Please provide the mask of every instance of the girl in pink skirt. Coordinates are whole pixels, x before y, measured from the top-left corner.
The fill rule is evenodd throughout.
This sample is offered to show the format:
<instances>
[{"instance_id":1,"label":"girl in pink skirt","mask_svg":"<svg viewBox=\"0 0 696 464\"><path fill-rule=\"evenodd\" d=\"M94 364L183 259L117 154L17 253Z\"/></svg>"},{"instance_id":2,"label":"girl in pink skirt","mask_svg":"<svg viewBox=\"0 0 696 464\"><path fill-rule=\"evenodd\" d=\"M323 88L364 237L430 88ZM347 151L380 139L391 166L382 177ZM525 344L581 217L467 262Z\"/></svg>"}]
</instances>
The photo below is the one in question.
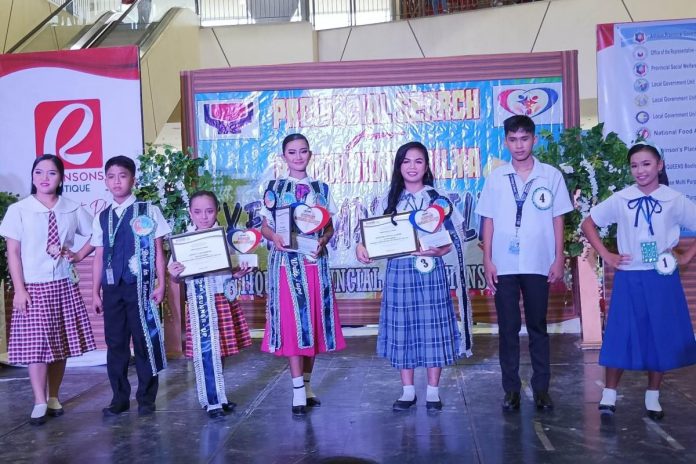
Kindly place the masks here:
<instances>
[{"instance_id":1,"label":"girl in pink skirt","mask_svg":"<svg viewBox=\"0 0 696 464\"><path fill-rule=\"evenodd\" d=\"M240 349L251 345L251 339L247 322L237 300L238 288L238 279L250 272L250 268L235 271L225 270L201 276L185 277L187 300L186 337L186 357L192 358L196 377L197 393L200 404L205 408L210 418L219 418L224 416L224 411L234 410L235 404L227 399L224 381L222 359L238 353ZM190 231L210 229L217 226L217 215L220 209L218 199L213 192L203 190L194 193L190 198L189 213L193 226ZM168 267L170 273L175 280L185 271L185 265L173 260Z\"/></svg>"},{"instance_id":2,"label":"girl in pink skirt","mask_svg":"<svg viewBox=\"0 0 696 464\"><path fill-rule=\"evenodd\" d=\"M79 204L62 197L64 170L63 161L52 155L43 155L35 160L32 167L31 195L9 207L0 225L0 234L6 239L9 268L14 290L13 310L10 328L9 359L11 364L27 365L34 396L34 407L30 416L30 424L35 425L43 424L48 416L61 416L64 411L58 399L58 394L68 357L77 356L96 348L85 305L77 284L78 278L73 265L95 250L88 242L76 253L70 252L76 234L87 237L91 235L91 216Z\"/></svg>"},{"instance_id":3,"label":"girl in pink skirt","mask_svg":"<svg viewBox=\"0 0 696 464\"><path fill-rule=\"evenodd\" d=\"M333 226L330 218L323 228L312 233L300 235L305 242L316 243L316 248L310 251L305 248L303 253L293 249L280 234L276 233L276 218L288 211L283 209L289 207L290 215L296 207L323 207L331 216L337 211L326 184L308 177L307 167L311 157L308 140L301 134L290 134L282 142L283 158L287 165L289 177L274 180L269 183L264 194L262 234L272 245L269 257L268 272L267 321L261 350L280 356L288 357L293 388L292 415L302 416L306 414L306 407L317 407L322 404L310 388L310 380L316 354L339 350L345 347L329 271L326 246L333 234ZM292 230L299 232L296 224L292 224Z\"/></svg>"}]
</instances>

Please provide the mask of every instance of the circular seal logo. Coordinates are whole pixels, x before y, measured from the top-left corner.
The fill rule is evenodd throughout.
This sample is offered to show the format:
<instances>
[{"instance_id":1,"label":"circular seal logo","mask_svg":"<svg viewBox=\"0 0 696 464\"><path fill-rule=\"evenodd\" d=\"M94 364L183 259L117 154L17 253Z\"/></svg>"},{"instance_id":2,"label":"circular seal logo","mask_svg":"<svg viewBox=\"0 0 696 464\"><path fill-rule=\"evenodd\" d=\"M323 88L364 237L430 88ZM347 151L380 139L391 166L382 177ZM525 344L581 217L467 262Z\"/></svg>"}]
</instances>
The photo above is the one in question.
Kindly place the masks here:
<instances>
[{"instance_id":1,"label":"circular seal logo","mask_svg":"<svg viewBox=\"0 0 696 464\"><path fill-rule=\"evenodd\" d=\"M657 272L661 275L670 275L674 273L678 266L677 260L672 253L668 252L664 252L659 255L654 265Z\"/></svg>"},{"instance_id":2,"label":"circular seal logo","mask_svg":"<svg viewBox=\"0 0 696 464\"><path fill-rule=\"evenodd\" d=\"M649 114L645 111L641 111L637 113L636 112L635 118L638 123L642 124L646 124L649 120L650 119Z\"/></svg>"},{"instance_id":3,"label":"circular seal logo","mask_svg":"<svg viewBox=\"0 0 696 464\"><path fill-rule=\"evenodd\" d=\"M264 195L263 202L264 200L264 204L267 209L271 210L275 208L277 201L276 193L271 190L267 190Z\"/></svg>"},{"instance_id":4,"label":"circular seal logo","mask_svg":"<svg viewBox=\"0 0 696 464\"><path fill-rule=\"evenodd\" d=\"M131 220L131 227L136 236L142 237L147 236L153 233L155 229L156 225L154 220L148 216L144 215L140 215Z\"/></svg>"},{"instance_id":5,"label":"circular seal logo","mask_svg":"<svg viewBox=\"0 0 696 464\"><path fill-rule=\"evenodd\" d=\"M553 194L548 188L544 187L539 187L533 191L532 195L532 199L533 203L538 209L543 210L549 209L553 203Z\"/></svg>"},{"instance_id":6,"label":"circular seal logo","mask_svg":"<svg viewBox=\"0 0 696 464\"><path fill-rule=\"evenodd\" d=\"M643 78L638 78L634 83L634 90L638 92L644 93L648 90L650 86L649 81Z\"/></svg>"},{"instance_id":7,"label":"circular seal logo","mask_svg":"<svg viewBox=\"0 0 696 464\"><path fill-rule=\"evenodd\" d=\"M445 218L449 218L451 215L453 210L453 206L451 202L448 198L441 196L437 198L436 198L433 204L441 207L444 212Z\"/></svg>"},{"instance_id":8,"label":"circular seal logo","mask_svg":"<svg viewBox=\"0 0 696 464\"><path fill-rule=\"evenodd\" d=\"M427 256L414 256L415 262L415 267L419 272L424 273L428 273L433 271L435 267L435 262L434 258Z\"/></svg>"}]
</instances>

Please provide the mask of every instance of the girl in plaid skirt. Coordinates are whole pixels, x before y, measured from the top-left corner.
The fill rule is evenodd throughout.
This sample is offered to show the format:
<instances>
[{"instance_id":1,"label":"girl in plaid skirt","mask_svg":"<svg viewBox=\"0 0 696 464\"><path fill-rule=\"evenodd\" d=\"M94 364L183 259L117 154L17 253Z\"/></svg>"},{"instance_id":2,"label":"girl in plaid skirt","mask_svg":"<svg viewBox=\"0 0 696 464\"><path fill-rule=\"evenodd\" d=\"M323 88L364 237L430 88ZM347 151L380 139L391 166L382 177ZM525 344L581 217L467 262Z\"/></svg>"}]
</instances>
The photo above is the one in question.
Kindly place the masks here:
<instances>
[{"instance_id":1,"label":"girl in plaid skirt","mask_svg":"<svg viewBox=\"0 0 696 464\"><path fill-rule=\"evenodd\" d=\"M77 284L77 275L73 265L95 250L88 242L76 254L71 251L75 235L90 236L92 217L78 204L62 197L64 166L60 159L52 155L43 155L35 160L32 167L32 183L30 196L10 206L0 225L0 235L6 238L9 269L14 290L13 309L10 328L9 359L11 364L28 365L29 376L34 396L34 407L30 416L30 424L35 425L44 424L47 415L58 416L64 414L58 395L68 357L77 356L96 348L85 305Z\"/></svg>"},{"instance_id":2,"label":"girl in plaid skirt","mask_svg":"<svg viewBox=\"0 0 696 464\"><path fill-rule=\"evenodd\" d=\"M227 399L222 372L222 358L237 354L241 348L251 345L251 339L247 321L237 300L238 288L238 279L250 272L250 267L234 272L225 271L209 274L203 277L190 277L185 279L187 295L186 342L186 356L193 359L198 395L201 406L205 408L210 418L218 418L223 416L225 411L232 411L236 405ZM217 215L220 209L218 200L214 193L209 191L199 191L190 196L189 213L193 226L192 230L200 230L217 227ZM170 273L175 280L185 271L185 265L173 260L168 267Z\"/></svg>"},{"instance_id":3,"label":"girl in plaid skirt","mask_svg":"<svg viewBox=\"0 0 696 464\"><path fill-rule=\"evenodd\" d=\"M377 355L388 358L394 368L400 369L404 393L393 405L394 411L407 410L416 403L414 383L414 368L421 366L426 367L428 380L426 406L428 410L440 410L442 406L438 389L442 366L454 364L459 355L461 340L442 257L453 249L452 243L439 246L427 247L422 245L421 250L409 255L389 259L386 268L385 285L383 289L377 345ZM419 142L409 142L398 149L395 159L390 189L383 204L384 214L395 214L426 209L434 203L447 201L433 189L433 176L429 166L428 150ZM366 264L371 262L366 248L359 243L356 250L358 260ZM449 215L458 214L450 203L442 203L445 207L449 205ZM463 222L459 216L450 218L460 227Z\"/></svg>"}]
</instances>

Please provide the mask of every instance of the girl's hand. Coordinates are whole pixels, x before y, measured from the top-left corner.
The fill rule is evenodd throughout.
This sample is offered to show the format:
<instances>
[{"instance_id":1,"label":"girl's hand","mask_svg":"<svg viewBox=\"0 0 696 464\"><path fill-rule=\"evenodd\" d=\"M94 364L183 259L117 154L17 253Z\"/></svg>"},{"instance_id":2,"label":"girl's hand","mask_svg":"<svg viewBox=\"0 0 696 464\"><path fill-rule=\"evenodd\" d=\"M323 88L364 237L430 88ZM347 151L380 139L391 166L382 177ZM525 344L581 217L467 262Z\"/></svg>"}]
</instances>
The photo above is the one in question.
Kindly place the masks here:
<instances>
[{"instance_id":1,"label":"girl's hand","mask_svg":"<svg viewBox=\"0 0 696 464\"><path fill-rule=\"evenodd\" d=\"M326 242L323 237L322 237L318 239L318 244L317 248L314 252L310 254L311 257L316 260L324 251L325 250Z\"/></svg>"},{"instance_id":2,"label":"girl's hand","mask_svg":"<svg viewBox=\"0 0 696 464\"><path fill-rule=\"evenodd\" d=\"M370 258L366 249L362 243L358 243L356 247L356 257L361 263L366 264L370 264L373 262Z\"/></svg>"},{"instance_id":3,"label":"girl's hand","mask_svg":"<svg viewBox=\"0 0 696 464\"><path fill-rule=\"evenodd\" d=\"M165 292L165 286L163 285L158 285L154 290L151 295L151 299L154 303L159 304L163 301Z\"/></svg>"},{"instance_id":4,"label":"girl's hand","mask_svg":"<svg viewBox=\"0 0 696 464\"><path fill-rule=\"evenodd\" d=\"M62 257L63 257L70 263L76 263L80 261L77 256L77 254L73 252L69 249L63 249L61 253Z\"/></svg>"},{"instance_id":5,"label":"girl's hand","mask_svg":"<svg viewBox=\"0 0 696 464\"><path fill-rule=\"evenodd\" d=\"M632 261L631 255L626 254L620 255L612 253L606 253L602 258L605 264L613 268L617 268L621 266L630 264Z\"/></svg>"},{"instance_id":6,"label":"girl's hand","mask_svg":"<svg viewBox=\"0 0 696 464\"><path fill-rule=\"evenodd\" d=\"M233 272L233 278L237 279L241 278L250 273L251 273L252 269L252 268L247 265L246 263L242 263L240 267Z\"/></svg>"},{"instance_id":7,"label":"girl's hand","mask_svg":"<svg viewBox=\"0 0 696 464\"><path fill-rule=\"evenodd\" d=\"M172 261L168 266L168 270L171 275L175 278L176 278L185 270L185 266L179 262L175 261Z\"/></svg>"},{"instance_id":8,"label":"girl's hand","mask_svg":"<svg viewBox=\"0 0 696 464\"><path fill-rule=\"evenodd\" d=\"M27 310L31 305L31 299L26 289L16 290L13 300L13 308L18 311L22 314L26 314Z\"/></svg>"},{"instance_id":9,"label":"girl's hand","mask_svg":"<svg viewBox=\"0 0 696 464\"><path fill-rule=\"evenodd\" d=\"M272 235L272 241L276 249L280 251L286 251L285 246L286 245L283 241L282 237L278 234L274 233Z\"/></svg>"},{"instance_id":10,"label":"girl's hand","mask_svg":"<svg viewBox=\"0 0 696 464\"><path fill-rule=\"evenodd\" d=\"M451 244L440 247L432 248L427 248L420 251L413 252L412 255L417 256L440 257L445 255L450 252L452 248Z\"/></svg>"}]
</instances>

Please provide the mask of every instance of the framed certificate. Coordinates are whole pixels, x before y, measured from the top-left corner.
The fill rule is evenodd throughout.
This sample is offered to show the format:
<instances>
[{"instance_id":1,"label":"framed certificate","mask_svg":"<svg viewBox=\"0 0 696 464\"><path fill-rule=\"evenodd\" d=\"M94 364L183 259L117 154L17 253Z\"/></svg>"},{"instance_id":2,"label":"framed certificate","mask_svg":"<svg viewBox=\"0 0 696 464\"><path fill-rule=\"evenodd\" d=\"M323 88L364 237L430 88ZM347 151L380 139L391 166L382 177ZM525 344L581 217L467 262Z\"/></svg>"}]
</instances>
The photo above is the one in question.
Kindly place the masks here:
<instances>
[{"instance_id":1,"label":"framed certificate","mask_svg":"<svg viewBox=\"0 0 696 464\"><path fill-rule=\"evenodd\" d=\"M410 221L410 212L393 215L380 216L366 219L362 219L360 223L362 234L362 242L367 250L368 256L372 259L389 258L410 254L418 250L418 245L416 233Z\"/></svg>"},{"instance_id":2,"label":"framed certificate","mask_svg":"<svg viewBox=\"0 0 696 464\"><path fill-rule=\"evenodd\" d=\"M274 220L275 224L275 233L281 236L285 247L290 247L292 244L292 208L289 206L286 207L278 208L275 211L275 216Z\"/></svg>"},{"instance_id":3,"label":"framed certificate","mask_svg":"<svg viewBox=\"0 0 696 464\"><path fill-rule=\"evenodd\" d=\"M218 227L172 236L169 240L174 261L180 262L185 268L180 277L187 277L231 269L231 263L223 227Z\"/></svg>"}]
</instances>

